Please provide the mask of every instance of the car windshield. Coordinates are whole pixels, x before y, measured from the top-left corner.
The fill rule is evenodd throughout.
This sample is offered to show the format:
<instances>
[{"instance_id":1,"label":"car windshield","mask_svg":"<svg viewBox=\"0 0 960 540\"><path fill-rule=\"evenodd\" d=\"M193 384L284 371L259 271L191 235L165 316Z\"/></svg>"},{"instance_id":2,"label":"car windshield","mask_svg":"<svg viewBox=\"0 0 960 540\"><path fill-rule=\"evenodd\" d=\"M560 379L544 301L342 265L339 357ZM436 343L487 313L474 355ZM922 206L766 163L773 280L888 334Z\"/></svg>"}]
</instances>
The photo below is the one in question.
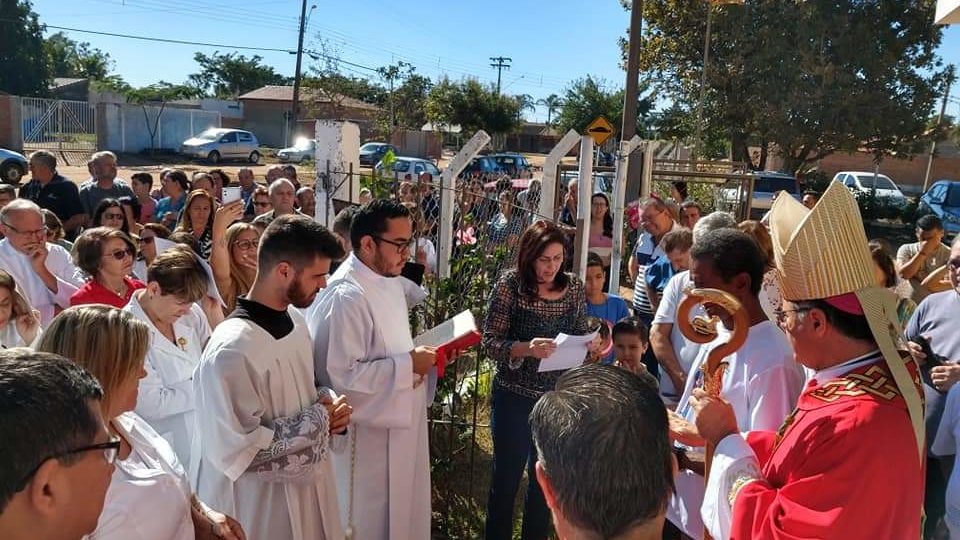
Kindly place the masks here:
<instances>
[{"instance_id":1,"label":"car windshield","mask_svg":"<svg viewBox=\"0 0 960 540\"><path fill-rule=\"evenodd\" d=\"M759 177L755 180L754 189L755 192L775 193L781 191L786 191L793 194L797 194L797 183L795 179L791 178L767 177Z\"/></svg>"},{"instance_id":2,"label":"car windshield","mask_svg":"<svg viewBox=\"0 0 960 540\"><path fill-rule=\"evenodd\" d=\"M893 190L898 189L889 178L883 175L857 175L858 180L863 187L869 189L873 187L875 177L876 179L876 189Z\"/></svg>"},{"instance_id":3,"label":"car windshield","mask_svg":"<svg viewBox=\"0 0 960 540\"><path fill-rule=\"evenodd\" d=\"M213 141L217 140L223 133L217 130L209 129L196 136L197 139L208 141Z\"/></svg>"},{"instance_id":4,"label":"car windshield","mask_svg":"<svg viewBox=\"0 0 960 540\"><path fill-rule=\"evenodd\" d=\"M360 151L363 152L368 152L373 153L380 149L381 145L376 143L368 143L361 146Z\"/></svg>"},{"instance_id":5,"label":"car windshield","mask_svg":"<svg viewBox=\"0 0 960 540\"><path fill-rule=\"evenodd\" d=\"M951 208L960 208L960 185L954 185L949 188L944 206Z\"/></svg>"}]
</instances>

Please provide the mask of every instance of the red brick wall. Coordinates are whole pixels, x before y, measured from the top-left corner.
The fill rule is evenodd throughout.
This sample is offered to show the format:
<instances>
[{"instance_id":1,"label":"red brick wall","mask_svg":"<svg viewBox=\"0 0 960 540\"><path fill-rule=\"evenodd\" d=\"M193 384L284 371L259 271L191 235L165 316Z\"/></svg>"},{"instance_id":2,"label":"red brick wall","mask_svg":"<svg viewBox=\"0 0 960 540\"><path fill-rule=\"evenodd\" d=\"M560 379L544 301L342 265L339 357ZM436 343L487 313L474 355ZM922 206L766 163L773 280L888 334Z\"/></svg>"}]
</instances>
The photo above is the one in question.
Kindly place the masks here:
<instances>
[{"instance_id":1,"label":"red brick wall","mask_svg":"<svg viewBox=\"0 0 960 540\"><path fill-rule=\"evenodd\" d=\"M880 163L879 172L888 176L896 182L906 193L920 193L922 187L928 159L926 154L909 159L886 158ZM874 166L872 155L861 153L851 154L841 153L835 153L821 160L819 169L830 177L840 171L874 171ZM954 157L938 157L934 158L929 182L939 179L951 179L960 180L960 158Z\"/></svg>"}]
</instances>

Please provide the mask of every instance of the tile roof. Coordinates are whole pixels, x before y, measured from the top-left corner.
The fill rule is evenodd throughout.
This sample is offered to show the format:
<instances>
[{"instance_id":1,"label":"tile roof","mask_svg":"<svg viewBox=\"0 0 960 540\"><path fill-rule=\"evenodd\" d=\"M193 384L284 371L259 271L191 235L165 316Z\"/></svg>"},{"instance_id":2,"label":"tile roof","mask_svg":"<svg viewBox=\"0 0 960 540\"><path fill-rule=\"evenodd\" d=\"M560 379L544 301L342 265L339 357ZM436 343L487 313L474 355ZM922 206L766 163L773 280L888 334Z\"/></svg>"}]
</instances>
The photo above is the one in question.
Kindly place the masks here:
<instances>
[{"instance_id":1,"label":"tile roof","mask_svg":"<svg viewBox=\"0 0 960 540\"><path fill-rule=\"evenodd\" d=\"M239 96L239 100L283 101L293 101L293 86L282 86L268 85ZM350 108L372 110L379 110L378 106L349 97L343 96L341 102L342 106ZM301 98L304 100L329 101L323 97L315 96L315 92L309 88L301 88Z\"/></svg>"}]
</instances>

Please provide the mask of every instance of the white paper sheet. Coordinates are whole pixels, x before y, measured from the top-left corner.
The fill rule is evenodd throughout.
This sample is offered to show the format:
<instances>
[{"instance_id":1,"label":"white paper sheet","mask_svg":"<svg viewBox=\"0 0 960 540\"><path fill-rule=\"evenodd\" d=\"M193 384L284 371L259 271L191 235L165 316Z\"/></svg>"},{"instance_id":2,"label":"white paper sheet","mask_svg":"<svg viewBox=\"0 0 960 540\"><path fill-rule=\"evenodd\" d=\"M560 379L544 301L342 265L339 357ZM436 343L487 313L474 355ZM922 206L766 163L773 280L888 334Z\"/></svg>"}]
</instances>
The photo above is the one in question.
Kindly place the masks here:
<instances>
[{"instance_id":1,"label":"white paper sheet","mask_svg":"<svg viewBox=\"0 0 960 540\"><path fill-rule=\"evenodd\" d=\"M477 330L473 314L469 310L465 310L452 318L431 329L428 330L414 338L414 345L418 346L439 347L463 336L472 331Z\"/></svg>"},{"instance_id":2,"label":"white paper sheet","mask_svg":"<svg viewBox=\"0 0 960 540\"><path fill-rule=\"evenodd\" d=\"M580 336L576 336L560 333L554 340L557 346L555 352L548 357L540 360L538 371L542 372L569 369L583 364L586 358L588 347L593 340L598 336L599 330L589 334Z\"/></svg>"}]
</instances>

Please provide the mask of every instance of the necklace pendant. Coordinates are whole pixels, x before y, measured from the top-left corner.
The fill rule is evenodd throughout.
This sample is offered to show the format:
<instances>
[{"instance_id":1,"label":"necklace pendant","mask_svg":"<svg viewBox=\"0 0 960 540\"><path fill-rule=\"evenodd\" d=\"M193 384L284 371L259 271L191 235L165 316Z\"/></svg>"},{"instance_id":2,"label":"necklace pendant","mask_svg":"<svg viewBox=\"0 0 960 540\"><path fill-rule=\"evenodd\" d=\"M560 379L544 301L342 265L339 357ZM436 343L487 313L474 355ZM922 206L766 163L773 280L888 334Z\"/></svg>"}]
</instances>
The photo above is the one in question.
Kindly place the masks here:
<instances>
[{"instance_id":1,"label":"necklace pendant","mask_svg":"<svg viewBox=\"0 0 960 540\"><path fill-rule=\"evenodd\" d=\"M177 344L180 349L185 351L186 350L187 340L183 337L179 337L177 340Z\"/></svg>"}]
</instances>

